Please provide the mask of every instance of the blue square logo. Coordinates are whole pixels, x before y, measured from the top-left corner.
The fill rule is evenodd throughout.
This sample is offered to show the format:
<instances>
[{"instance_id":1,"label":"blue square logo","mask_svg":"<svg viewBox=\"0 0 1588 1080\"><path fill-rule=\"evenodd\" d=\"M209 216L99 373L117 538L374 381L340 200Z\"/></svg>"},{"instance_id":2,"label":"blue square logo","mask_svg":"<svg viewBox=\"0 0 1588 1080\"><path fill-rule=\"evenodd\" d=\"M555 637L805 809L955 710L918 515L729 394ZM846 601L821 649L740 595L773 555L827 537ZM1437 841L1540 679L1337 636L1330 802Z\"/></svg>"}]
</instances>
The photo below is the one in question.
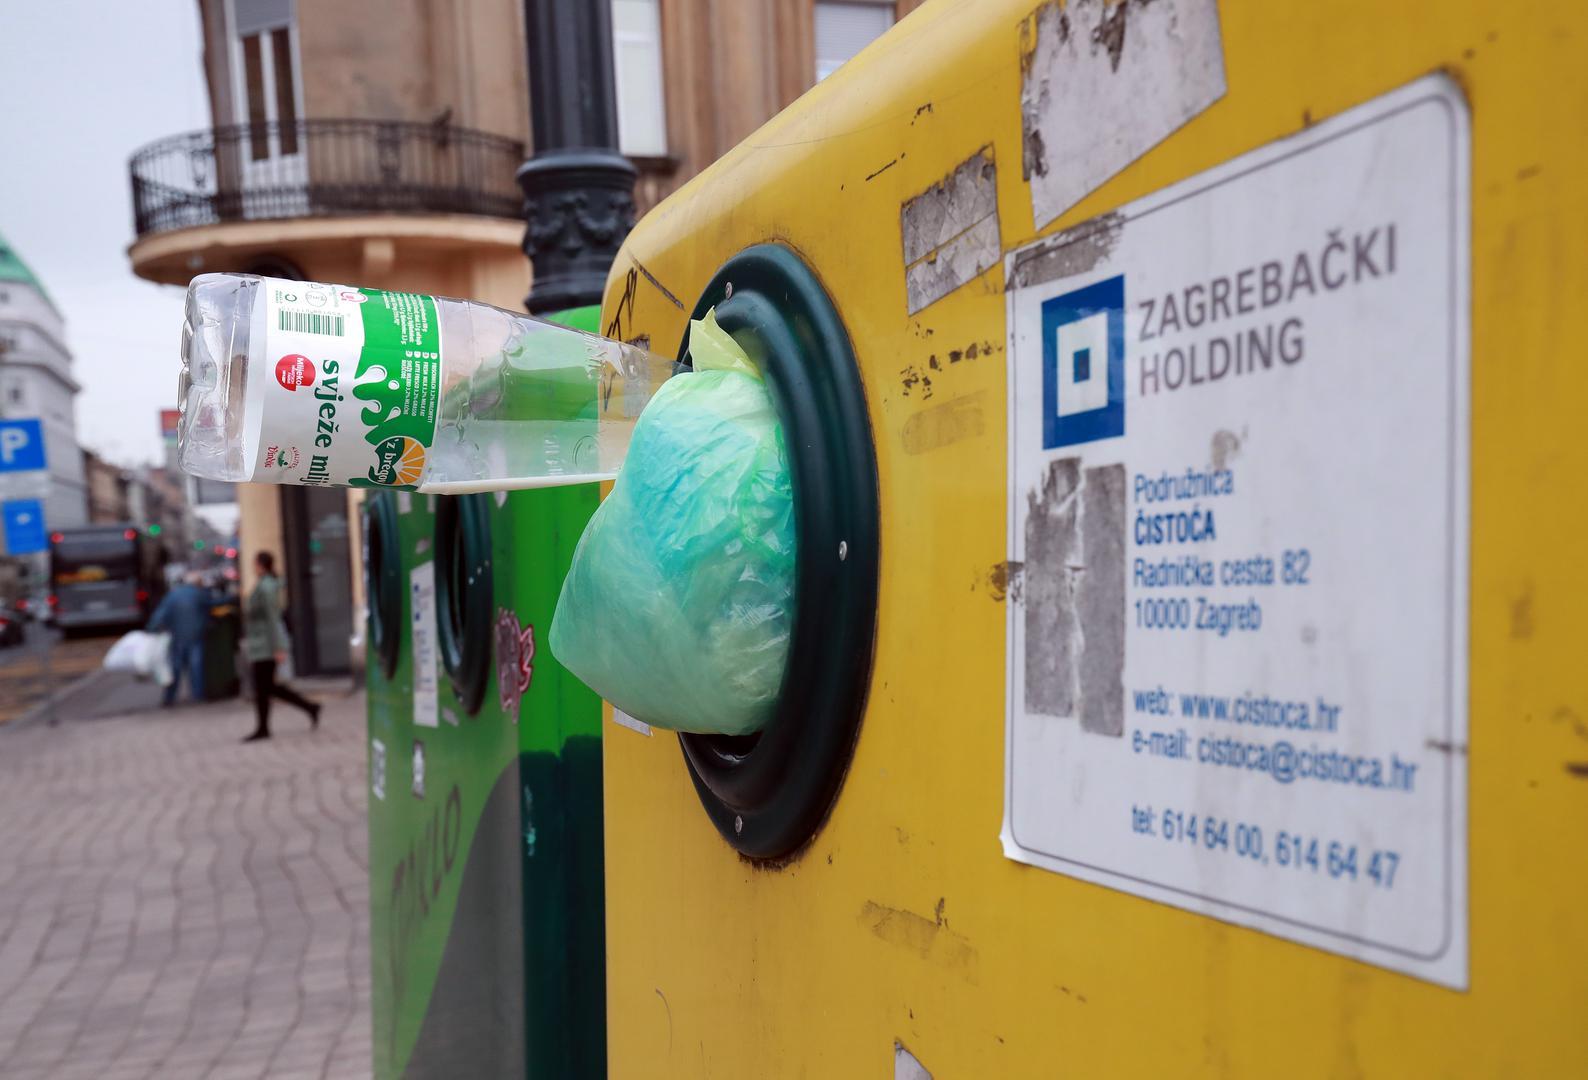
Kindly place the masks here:
<instances>
[{"instance_id":1,"label":"blue square logo","mask_svg":"<svg viewBox=\"0 0 1588 1080\"><path fill-rule=\"evenodd\" d=\"M1052 298L1041 304L1043 363L1043 448L1049 449L1124 435L1124 277L1120 275Z\"/></svg>"}]
</instances>

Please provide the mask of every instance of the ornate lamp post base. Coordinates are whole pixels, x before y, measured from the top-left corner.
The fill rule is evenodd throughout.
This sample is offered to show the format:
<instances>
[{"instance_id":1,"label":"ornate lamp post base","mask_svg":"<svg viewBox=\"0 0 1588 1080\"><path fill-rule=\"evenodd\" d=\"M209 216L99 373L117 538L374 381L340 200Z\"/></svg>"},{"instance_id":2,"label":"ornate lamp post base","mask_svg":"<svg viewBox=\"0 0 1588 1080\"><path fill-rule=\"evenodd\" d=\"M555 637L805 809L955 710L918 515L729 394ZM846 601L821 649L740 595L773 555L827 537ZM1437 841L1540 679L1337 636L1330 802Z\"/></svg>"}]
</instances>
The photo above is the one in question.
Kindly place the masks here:
<instances>
[{"instance_id":1,"label":"ornate lamp post base","mask_svg":"<svg viewBox=\"0 0 1588 1080\"><path fill-rule=\"evenodd\" d=\"M516 177L525 197L524 209L527 225L523 246L534 267L534 281L525 305L532 314L560 310L599 302L615 255L636 220L632 193L637 171L629 161L613 149L587 148L539 152L519 169Z\"/></svg>"}]
</instances>

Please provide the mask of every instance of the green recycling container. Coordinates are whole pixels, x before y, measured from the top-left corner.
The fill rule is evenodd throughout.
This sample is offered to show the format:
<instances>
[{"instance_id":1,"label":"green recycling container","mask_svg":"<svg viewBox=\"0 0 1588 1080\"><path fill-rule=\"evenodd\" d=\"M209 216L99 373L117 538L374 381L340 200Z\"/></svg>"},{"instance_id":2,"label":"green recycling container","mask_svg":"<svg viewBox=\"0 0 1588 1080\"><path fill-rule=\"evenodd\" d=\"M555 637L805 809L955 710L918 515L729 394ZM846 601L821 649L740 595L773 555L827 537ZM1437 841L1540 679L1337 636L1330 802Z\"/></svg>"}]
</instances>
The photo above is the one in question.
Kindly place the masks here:
<instances>
[{"instance_id":1,"label":"green recycling container","mask_svg":"<svg viewBox=\"0 0 1588 1080\"><path fill-rule=\"evenodd\" d=\"M241 634L240 608L237 602L229 601L212 607L210 624L203 643L203 673L204 699L211 701L227 699L239 695L240 685L237 652Z\"/></svg>"},{"instance_id":2,"label":"green recycling container","mask_svg":"<svg viewBox=\"0 0 1588 1080\"><path fill-rule=\"evenodd\" d=\"M372 1003L376 1078L605 1076L605 988L600 700L558 665L543 642L572 553L600 497L594 484L575 487L452 497L386 490L373 492L365 503L365 562L369 617L368 700ZM592 306L560 320L594 331L599 311Z\"/></svg>"}]
</instances>

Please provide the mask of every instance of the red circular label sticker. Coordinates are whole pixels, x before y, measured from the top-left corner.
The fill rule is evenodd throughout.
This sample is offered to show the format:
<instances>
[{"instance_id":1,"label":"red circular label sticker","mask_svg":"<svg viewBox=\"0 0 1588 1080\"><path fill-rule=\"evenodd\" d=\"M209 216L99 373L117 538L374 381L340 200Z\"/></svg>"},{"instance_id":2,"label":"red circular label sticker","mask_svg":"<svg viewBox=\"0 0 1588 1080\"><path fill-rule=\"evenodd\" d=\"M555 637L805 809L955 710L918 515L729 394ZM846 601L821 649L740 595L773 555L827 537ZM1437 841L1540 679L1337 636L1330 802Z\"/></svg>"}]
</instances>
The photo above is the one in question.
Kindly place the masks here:
<instances>
[{"instance_id":1,"label":"red circular label sticker","mask_svg":"<svg viewBox=\"0 0 1588 1080\"><path fill-rule=\"evenodd\" d=\"M315 370L309 358L300 354L287 354L278 361L275 372L278 382L287 390L294 391L301 386L313 385L315 378Z\"/></svg>"},{"instance_id":2,"label":"red circular label sticker","mask_svg":"<svg viewBox=\"0 0 1588 1080\"><path fill-rule=\"evenodd\" d=\"M361 293L350 290L344 290L340 295L342 299L355 303L361 304L367 301L368 297Z\"/></svg>"}]
</instances>

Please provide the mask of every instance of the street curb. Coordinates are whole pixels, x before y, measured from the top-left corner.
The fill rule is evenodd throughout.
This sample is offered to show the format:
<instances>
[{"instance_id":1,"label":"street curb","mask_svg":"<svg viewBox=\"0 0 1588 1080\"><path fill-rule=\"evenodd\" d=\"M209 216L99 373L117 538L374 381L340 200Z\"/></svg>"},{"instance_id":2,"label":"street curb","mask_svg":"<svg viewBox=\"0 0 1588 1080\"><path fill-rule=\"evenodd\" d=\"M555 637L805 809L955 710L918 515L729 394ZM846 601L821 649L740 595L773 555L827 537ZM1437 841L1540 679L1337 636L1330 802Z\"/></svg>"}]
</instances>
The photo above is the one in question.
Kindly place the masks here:
<instances>
[{"instance_id":1,"label":"street curb","mask_svg":"<svg viewBox=\"0 0 1588 1080\"><path fill-rule=\"evenodd\" d=\"M0 732L31 726L49 717L53 709L67 699L90 688L97 682L114 673L101 668L82 675L54 692L15 720L0 725Z\"/></svg>"},{"instance_id":2,"label":"street curb","mask_svg":"<svg viewBox=\"0 0 1588 1080\"><path fill-rule=\"evenodd\" d=\"M91 690L96 683L120 673L101 668L82 675L59 689L14 720L0 724L0 733L32 726L42 721L47 721L52 709L78 694ZM309 676L294 681L294 685L300 687L310 693L326 697L347 698L364 691L363 685L351 685L345 675ZM222 700L250 701L249 695L241 692L233 698Z\"/></svg>"}]
</instances>

